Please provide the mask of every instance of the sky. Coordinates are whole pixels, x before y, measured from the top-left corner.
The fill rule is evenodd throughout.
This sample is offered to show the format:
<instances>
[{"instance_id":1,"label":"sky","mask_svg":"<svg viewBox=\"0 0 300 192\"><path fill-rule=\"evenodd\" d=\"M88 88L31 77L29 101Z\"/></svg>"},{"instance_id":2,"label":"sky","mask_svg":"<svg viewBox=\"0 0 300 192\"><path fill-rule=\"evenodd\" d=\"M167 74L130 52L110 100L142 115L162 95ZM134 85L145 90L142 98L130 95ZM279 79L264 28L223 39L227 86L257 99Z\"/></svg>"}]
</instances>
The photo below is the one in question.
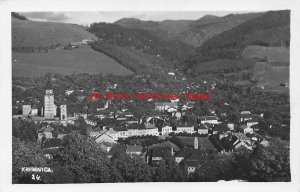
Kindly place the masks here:
<instances>
[{"instance_id":1,"label":"sky","mask_svg":"<svg viewBox=\"0 0 300 192\"><path fill-rule=\"evenodd\" d=\"M88 25L95 22L106 22L111 23L123 18L136 18L142 20L162 21L163 20L195 20L199 19L205 15L209 15L224 16L233 13L233 14L238 13L244 13L235 11L232 12L228 11L210 11L212 12L206 11L146 11L148 12L142 11L100 11L98 12L20 12L20 14L26 16L28 19L36 21L47 21L54 22L73 23L83 25Z\"/></svg>"}]
</instances>

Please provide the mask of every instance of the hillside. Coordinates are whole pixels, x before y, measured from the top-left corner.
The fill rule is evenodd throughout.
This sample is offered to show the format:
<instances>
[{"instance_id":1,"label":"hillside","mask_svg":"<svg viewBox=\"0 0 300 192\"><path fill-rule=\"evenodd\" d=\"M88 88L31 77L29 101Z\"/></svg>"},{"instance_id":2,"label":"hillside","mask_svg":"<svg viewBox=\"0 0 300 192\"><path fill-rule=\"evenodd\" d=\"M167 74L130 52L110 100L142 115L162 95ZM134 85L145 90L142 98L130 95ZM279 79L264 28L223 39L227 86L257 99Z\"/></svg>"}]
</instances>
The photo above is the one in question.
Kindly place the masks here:
<instances>
[{"instance_id":1,"label":"hillside","mask_svg":"<svg viewBox=\"0 0 300 192\"><path fill-rule=\"evenodd\" d=\"M189 28L186 30L180 33L176 38L181 41L187 44L197 47L201 46L202 44L212 37L225 31L227 31L247 21L255 18L261 15L263 13L250 13L246 14L231 14L223 17L205 16L202 18L190 24Z\"/></svg>"},{"instance_id":2,"label":"hillside","mask_svg":"<svg viewBox=\"0 0 300 192\"><path fill-rule=\"evenodd\" d=\"M23 20L17 19L14 17L12 17L12 50L20 50L20 48L43 48L54 47L58 45L65 45L72 42L79 41L86 39L96 39L96 37L92 34L87 31L81 26L74 24L69 24L49 22L42 22Z\"/></svg>"},{"instance_id":3,"label":"hillside","mask_svg":"<svg viewBox=\"0 0 300 192\"><path fill-rule=\"evenodd\" d=\"M179 41L169 40L151 32L146 30L130 28L125 28L119 25L114 24L102 23L95 23L90 26L89 31L94 34L98 37L100 42L104 42L123 47L128 47L135 50L141 51L141 52L159 57L163 57L165 59L175 63L180 62L184 60L190 56L194 51L193 47L186 45Z\"/></svg>"},{"instance_id":4,"label":"hillside","mask_svg":"<svg viewBox=\"0 0 300 192\"><path fill-rule=\"evenodd\" d=\"M147 30L151 32L153 32L163 37L169 38L169 39L175 36L186 29L193 21L191 20L165 20L160 22L158 21L145 21L133 18L123 18L113 23L119 25L125 28L129 28Z\"/></svg>"},{"instance_id":5,"label":"hillside","mask_svg":"<svg viewBox=\"0 0 300 192\"><path fill-rule=\"evenodd\" d=\"M230 29L240 24L257 17L261 15L261 13L250 13L248 14L233 14L222 17L215 16L211 15L207 15L195 21L191 20L167 20L159 22L160 21L144 21L136 19L131 18L127 18L116 21L115 24L119 25L125 28L131 28L138 29L147 30L160 36L166 38L180 41L188 45L197 47L204 43L205 41L213 36Z\"/></svg>"},{"instance_id":6,"label":"hillside","mask_svg":"<svg viewBox=\"0 0 300 192\"><path fill-rule=\"evenodd\" d=\"M127 48L122 47L98 41L91 44L91 47L95 50L105 54L106 55L112 58L125 67L129 69L134 72L144 72L146 71L155 73L158 69L160 71L164 68L168 68L171 64L166 61L165 60L158 57L152 56L133 49Z\"/></svg>"},{"instance_id":7,"label":"hillside","mask_svg":"<svg viewBox=\"0 0 300 192\"><path fill-rule=\"evenodd\" d=\"M264 14L254 19L248 21L231 29L213 37L205 42L202 46L197 49L196 54L186 61L185 65L187 68L205 61L211 61L211 60L227 58L230 59L235 59L241 55L243 51L247 46L254 45L269 46L267 47L276 46L280 46L284 44L289 47L290 35L290 11L285 10L283 11L271 11Z\"/></svg>"},{"instance_id":8,"label":"hillside","mask_svg":"<svg viewBox=\"0 0 300 192\"><path fill-rule=\"evenodd\" d=\"M102 53L94 51L90 46L86 45L72 50L61 50L53 52L47 53L19 53L13 52L12 57L12 72L13 76L38 76L43 75L49 72L54 74L56 73L60 74L83 73L98 74L100 73L105 74L124 75L128 75L134 73L118 63L118 62Z\"/></svg>"}]
</instances>

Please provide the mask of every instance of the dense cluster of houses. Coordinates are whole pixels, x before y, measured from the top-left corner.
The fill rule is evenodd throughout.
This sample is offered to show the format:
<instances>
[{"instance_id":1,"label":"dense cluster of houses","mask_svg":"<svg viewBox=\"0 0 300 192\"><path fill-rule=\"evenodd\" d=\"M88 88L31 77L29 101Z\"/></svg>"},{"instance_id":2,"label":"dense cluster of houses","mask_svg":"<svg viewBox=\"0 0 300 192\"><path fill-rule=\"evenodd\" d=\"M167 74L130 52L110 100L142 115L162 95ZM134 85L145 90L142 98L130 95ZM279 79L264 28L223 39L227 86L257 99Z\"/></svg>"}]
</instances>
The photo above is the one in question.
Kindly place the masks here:
<instances>
[{"instance_id":1,"label":"dense cluster of houses","mask_svg":"<svg viewBox=\"0 0 300 192\"><path fill-rule=\"evenodd\" d=\"M93 138L109 156L113 156L115 145L125 139L133 139L144 136L155 136L161 140L165 140L165 142L160 142L146 147L139 144L125 146L123 151L130 155L137 155L144 159L145 163L155 166L158 162L163 161L163 157L167 154L174 156L176 163L186 163L188 173L194 172L200 165L203 158L207 158L218 153L226 153L235 152L242 148L247 150L251 150L259 144L268 145L268 141L257 133L259 119L263 116L253 114L249 111L241 111L240 114L239 124L235 124L231 122L221 121L219 117L215 115L205 116L194 116L195 121L187 121L185 117L193 107L193 102L188 102L184 103L179 106L177 101L172 101L168 102L154 102L154 109L159 113L146 115L142 118L137 118L126 108L118 110L109 107L110 102L107 102L104 107L97 109L96 113L90 114L78 113L73 115L72 118L61 118L50 123L55 123L64 125L73 124L81 117L90 128L89 136ZM42 143L45 157L51 158L50 151L58 148L61 140L66 134L59 133L54 137L54 128L49 125L40 128L38 132L38 142ZM189 138L189 140L194 139L193 146L187 144L181 149L173 143L165 139L175 135L179 138L184 136ZM29 107L23 106L24 113L28 115ZM42 122L48 122L45 118Z\"/></svg>"}]
</instances>

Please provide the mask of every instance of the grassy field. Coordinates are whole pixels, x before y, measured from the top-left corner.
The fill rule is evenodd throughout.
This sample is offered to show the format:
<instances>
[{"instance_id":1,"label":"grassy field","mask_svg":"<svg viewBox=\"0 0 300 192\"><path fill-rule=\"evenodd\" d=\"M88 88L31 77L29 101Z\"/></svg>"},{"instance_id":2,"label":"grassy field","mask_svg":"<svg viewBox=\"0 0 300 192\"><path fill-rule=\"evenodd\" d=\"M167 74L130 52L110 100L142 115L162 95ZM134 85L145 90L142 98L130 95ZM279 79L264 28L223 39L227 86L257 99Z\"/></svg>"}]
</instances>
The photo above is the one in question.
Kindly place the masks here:
<instances>
[{"instance_id":1,"label":"grassy field","mask_svg":"<svg viewBox=\"0 0 300 192\"><path fill-rule=\"evenodd\" d=\"M227 59L219 59L210 61L206 62L203 62L196 64L192 67L192 71L195 73L204 73L208 72L225 71L229 72L230 71L238 69L242 70L243 69L248 69L254 67L255 63L256 62L252 59L241 59L237 60Z\"/></svg>"},{"instance_id":2,"label":"grassy field","mask_svg":"<svg viewBox=\"0 0 300 192\"><path fill-rule=\"evenodd\" d=\"M110 73L116 75L128 75L134 73L121 65L113 59L101 53L94 50L87 45L85 45L77 49L71 50L61 50L53 52L47 53L12 53L12 76L37 76L42 75L48 72L53 73L65 74L78 73L89 73L93 74L97 73L108 74Z\"/></svg>"},{"instance_id":3,"label":"grassy field","mask_svg":"<svg viewBox=\"0 0 300 192\"><path fill-rule=\"evenodd\" d=\"M289 67L287 64L286 66L282 65L280 66L276 65L272 65L272 63L261 62L257 62L253 70L254 70L254 77L257 81L258 79L258 84L259 86L263 86L265 90L273 91L278 92L283 92L288 93L289 89L288 87L284 87L280 86L280 84L289 83Z\"/></svg>"},{"instance_id":4,"label":"grassy field","mask_svg":"<svg viewBox=\"0 0 300 192\"><path fill-rule=\"evenodd\" d=\"M290 50L284 47L273 47L255 46L248 46L248 47L244 49L242 56L245 58L260 58L262 59L266 57L270 62L289 62Z\"/></svg>"},{"instance_id":5,"label":"grassy field","mask_svg":"<svg viewBox=\"0 0 300 192\"><path fill-rule=\"evenodd\" d=\"M59 43L65 45L71 42L78 41L85 39L96 39L96 37L92 34L87 31L81 26L73 24L69 24L49 22L25 21L12 18L12 48L21 47L47 47L51 45L55 45Z\"/></svg>"}]
</instances>

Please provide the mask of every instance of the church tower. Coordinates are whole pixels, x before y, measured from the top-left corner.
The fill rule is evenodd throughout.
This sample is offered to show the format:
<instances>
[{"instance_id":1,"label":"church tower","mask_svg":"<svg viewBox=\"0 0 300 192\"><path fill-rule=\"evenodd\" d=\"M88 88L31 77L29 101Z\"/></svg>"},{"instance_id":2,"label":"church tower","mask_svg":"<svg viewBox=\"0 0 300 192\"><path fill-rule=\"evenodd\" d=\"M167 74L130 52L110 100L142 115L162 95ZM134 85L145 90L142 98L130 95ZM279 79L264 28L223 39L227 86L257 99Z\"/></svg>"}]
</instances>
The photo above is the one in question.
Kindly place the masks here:
<instances>
[{"instance_id":1,"label":"church tower","mask_svg":"<svg viewBox=\"0 0 300 192\"><path fill-rule=\"evenodd\" d=\"M194 149L198 149L198 141L197 137L195 137L194 142Z\"/></svg>"},{"instance_id":2,"label":"church tower","mask_svg":"<svg viewBox=\"0 0 300 192\"><path fill-rule=\"evenodd\" d=\"M54 97L53 90L46 90L46 92L44 98L44 115L45 119L54 119L54 117L56 114L56 107L54 103Z\"/></svg>"}]
</instances>

